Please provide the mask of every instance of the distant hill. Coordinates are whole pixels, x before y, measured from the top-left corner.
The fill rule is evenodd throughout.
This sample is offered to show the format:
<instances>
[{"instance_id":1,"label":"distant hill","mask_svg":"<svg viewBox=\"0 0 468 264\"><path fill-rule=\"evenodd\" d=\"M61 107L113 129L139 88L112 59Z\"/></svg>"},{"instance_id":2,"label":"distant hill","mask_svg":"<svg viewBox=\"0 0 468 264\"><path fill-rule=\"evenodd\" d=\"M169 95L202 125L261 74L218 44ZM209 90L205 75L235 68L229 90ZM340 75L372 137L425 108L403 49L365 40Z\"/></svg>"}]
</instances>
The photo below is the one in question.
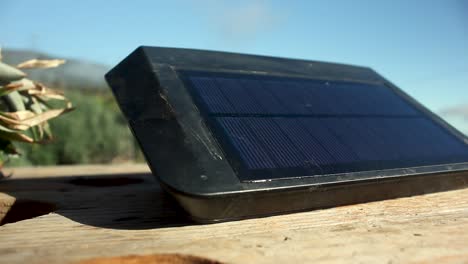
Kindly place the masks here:
<instances>
[{"instance_id":1,"label":"distant hill","mask_svg":"<svg viewBox=\"0 0 468 264\"><path fill-rule=\"evenodd\" d=\"M109 66L88 61L64 58L30 50L2 49L3 61L9 64L16 65L24 61L31 59L65 59L67 63L57 68L42 70L25 70L32 79L39 81L51 87L62 89L68 89L91 90L103 91L109 89L104 79L104 75L110 68Z\"/></svg>"}]
</instances>

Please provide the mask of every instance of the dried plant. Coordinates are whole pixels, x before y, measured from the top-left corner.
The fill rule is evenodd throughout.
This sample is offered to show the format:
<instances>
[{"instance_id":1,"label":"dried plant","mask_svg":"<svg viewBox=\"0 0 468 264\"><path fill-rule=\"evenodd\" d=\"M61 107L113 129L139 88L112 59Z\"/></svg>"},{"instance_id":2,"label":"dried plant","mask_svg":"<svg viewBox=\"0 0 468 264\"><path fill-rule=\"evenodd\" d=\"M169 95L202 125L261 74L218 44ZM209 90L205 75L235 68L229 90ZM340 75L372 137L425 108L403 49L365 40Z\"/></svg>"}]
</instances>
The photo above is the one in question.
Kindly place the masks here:
<instances>
[{"instance_id":1,"label":"dried plant","mask_svg":"<svg viewBox=\"0 0 468 264\"><path fill-rule=\"evenodd\" d=\"M63 93L49 88L38 82L28 79L27 76L21 69L35 69L39 68L44 69L57 67L64 63L64 60L39 60L35 59L23 62L15 67L2 62L0 49L0 168L11 155L18 155L18 152L12 143L15 141L44 144L52 140L53 138L48 122L51 119L73 110L71 102L65 97Z\"/></svg>"}]
</instances>

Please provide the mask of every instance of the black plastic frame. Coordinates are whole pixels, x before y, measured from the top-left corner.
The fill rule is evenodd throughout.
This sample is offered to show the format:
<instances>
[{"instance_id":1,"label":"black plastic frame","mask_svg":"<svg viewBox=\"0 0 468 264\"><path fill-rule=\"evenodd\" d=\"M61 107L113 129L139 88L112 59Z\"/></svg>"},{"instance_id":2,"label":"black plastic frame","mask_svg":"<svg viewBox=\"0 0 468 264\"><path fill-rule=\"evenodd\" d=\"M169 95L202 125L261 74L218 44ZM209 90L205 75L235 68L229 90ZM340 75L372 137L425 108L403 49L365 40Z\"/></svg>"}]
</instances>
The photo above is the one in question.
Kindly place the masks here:
<instances>
[{"instance_id":1,"label":"black plastic frame","mask_svg":"<svg viewBox=\"0 0 468 264\"><path fill-rule=\"evenodd\" d=\"M468 145L466 137L371 69L363 67L320 62L197 50L150 47L140 47L107 74L106 78L144 153L150 168L160 181L161 185L173 195L195 220L202 222L222 221L284 213L433 192L468 187L468 161L430 166L411 167L398 169L366 171L315 176L245 182L240 181L217 141L213 136L181 77L180 72L189 71L201 71L252 74L272 76L372 83L387 86L434 122Z\"/></svg>"}]
</instances>

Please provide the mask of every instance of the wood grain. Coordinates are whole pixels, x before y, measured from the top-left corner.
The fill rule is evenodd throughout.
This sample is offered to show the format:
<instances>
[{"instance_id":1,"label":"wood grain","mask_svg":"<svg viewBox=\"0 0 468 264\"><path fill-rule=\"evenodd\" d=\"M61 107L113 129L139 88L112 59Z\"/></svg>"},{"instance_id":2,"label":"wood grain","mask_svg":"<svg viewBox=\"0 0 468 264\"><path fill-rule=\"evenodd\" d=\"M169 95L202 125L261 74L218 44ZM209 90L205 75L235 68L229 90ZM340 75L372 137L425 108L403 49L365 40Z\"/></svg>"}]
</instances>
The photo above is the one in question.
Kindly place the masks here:
<instances>
[{"instance_id":1,"label":"wood grain","mask_svg":"<svg viewBox=\"0 0 468 264\"><path fill-rule=\"evenodd\" d=\"M12 178L0 181L0 219L9 213L13 204L23 201L34 201L53 204L56 211L41 216L0 226L0 263L69 263L102 257L175 253L199 256L227 263L308 263L312 262L341 263L468 263L468 189L335 208L294 214L208 225L197 225L188 220L174 201L161 190L145 165L123 165L119 166L86 166L16 169Z\"/></svg>"}]
</instances>

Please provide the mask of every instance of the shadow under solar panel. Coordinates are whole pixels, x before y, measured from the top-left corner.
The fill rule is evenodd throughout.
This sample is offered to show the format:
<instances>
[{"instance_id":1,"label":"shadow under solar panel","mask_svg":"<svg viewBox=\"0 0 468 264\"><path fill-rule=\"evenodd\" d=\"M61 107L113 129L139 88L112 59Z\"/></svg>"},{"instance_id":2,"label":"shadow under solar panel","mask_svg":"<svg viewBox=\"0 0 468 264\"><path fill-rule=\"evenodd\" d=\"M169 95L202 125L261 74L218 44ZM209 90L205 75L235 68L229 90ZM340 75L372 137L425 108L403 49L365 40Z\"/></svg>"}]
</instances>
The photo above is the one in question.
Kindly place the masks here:
<instances>
[{"instance_id":1,"label":"shadow under solar panel","mask_svg":"<svg viewBox=\"0 0 468 264\"><path fill-rule=\"evenodd\" d=\"M161 184L188 212L193 219L202 222L223 221L300 211L468 187L468 140L465 136L371 69L364 67L322 62L209 51L151 47L140 47L107 74L106 78L142 150L151 169Z\"/></svg>"}]
</instances>

